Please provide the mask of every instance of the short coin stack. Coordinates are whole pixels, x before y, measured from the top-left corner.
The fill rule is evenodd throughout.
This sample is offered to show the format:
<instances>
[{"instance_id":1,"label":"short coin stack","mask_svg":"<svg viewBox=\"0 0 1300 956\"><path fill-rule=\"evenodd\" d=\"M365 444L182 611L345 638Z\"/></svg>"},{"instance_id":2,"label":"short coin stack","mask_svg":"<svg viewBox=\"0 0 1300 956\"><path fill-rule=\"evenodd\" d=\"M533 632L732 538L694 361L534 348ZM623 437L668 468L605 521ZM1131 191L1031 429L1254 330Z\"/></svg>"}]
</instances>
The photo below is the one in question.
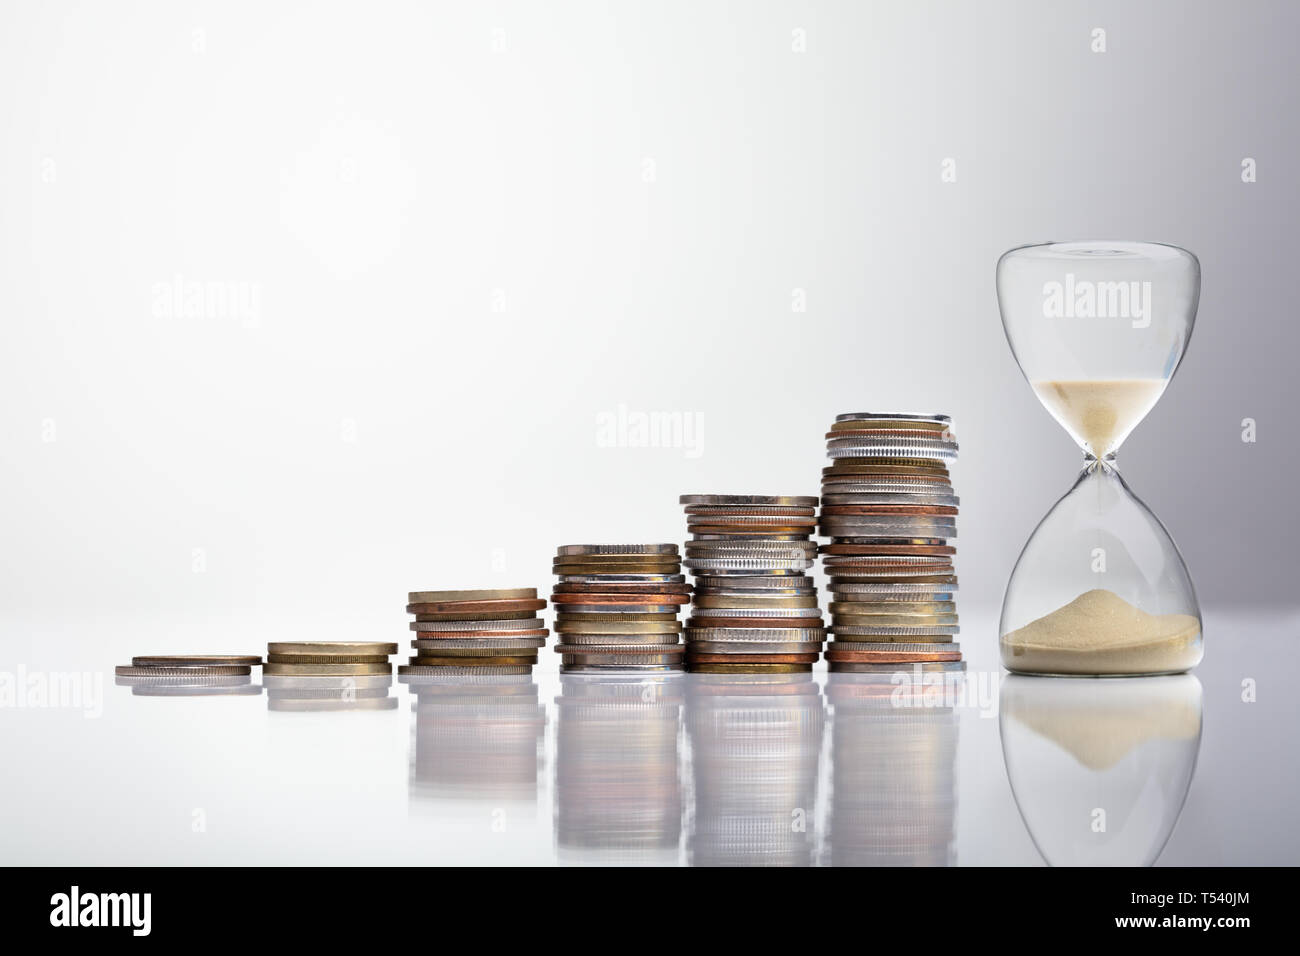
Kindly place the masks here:
<instances>
[{"instance_id":1,"label":"short coin stack","mask_svg":"<svg viewBox=\"0 0 1300 956\"><path fill-rule=\"evenodd\" d=\"M251 683L251 668L262 664L262 659L255 655L156 655L133 657L131 665L120 665L115 668L116 684L133 687L133 694L159 696L168 694L189 695L228 693L241 693L256 686Z\"/></svg>"},{"instance_id":2,"label":"short coin stack","mask_svg":"<svg viewBox=\"0 0 1300 956\"><path fill-rule=\"evenodd\" d=\"M399 665L399 674L410 676L496 676L529 674L548 633L537 613L547 605L545 599L539 599L535 588L410 592L407 611L416 617L410 628L416 633L411 646L416 650L408 665Z\"/></svg>"},{"instance_id":3,"label":"short coin stack","mask_svg":"<svg viewBox=\"0 0 1300 956\"><path fill-rule=\"evenodd\" d=\"M391 675L391 665L387 658L398 651L396 643L370 642L273 642L268 644L267 662L263 668L264 677L352 677L382 675Z\"/></svg>"},{"instance_id":4,"label":"short coin stack","mask_svg":"<svg viewBox=\"0 0 1300 956\"><path fill-rule=\"evenodd\" d=\"M829 582L832 643L826 653L832 672L896 671L918 665L925 670L964 670L960 648L953 640L959 629L954 596L957 586L948 539L956 537L957 502L946 463L956 459L958 447L947 416L853 413L839 415L826 438L831 465L823 471L820 534L832 540L820 548Z\"/></svg>"},{"instance_id":5,"label":"short coin stack","mask_svg":"<svg viewBox=\"0 0 1300 956\"><path fill-rule=\"evenodd\" d=\"M689 602L690 587L681 573L679 552L676 544L614 544L610 545L568 545L558 548L552 567L558 579L551 599L556 611L555 628L563 673L597 672L611 670L651 672L682 671L684 648L680 642L682 626L678 619L679 606Z\"/></svg>"},{"instance_id":6,"label":"short coin stack","mask_svg":"<svg viewBox=\"0 0 1300 956\"><path fill-rule=\"evenodd\" d=\"M825 635L813 581L805 572L813 566L817 545L809 539L816 527L816 496L684 495L679 500L685 508L692 539L686 543L685 567L696 576L692 614L686 625L687 661L690 671L709 673L792 673L808 671L820 655Z\"/></svg>"}]
</instances>

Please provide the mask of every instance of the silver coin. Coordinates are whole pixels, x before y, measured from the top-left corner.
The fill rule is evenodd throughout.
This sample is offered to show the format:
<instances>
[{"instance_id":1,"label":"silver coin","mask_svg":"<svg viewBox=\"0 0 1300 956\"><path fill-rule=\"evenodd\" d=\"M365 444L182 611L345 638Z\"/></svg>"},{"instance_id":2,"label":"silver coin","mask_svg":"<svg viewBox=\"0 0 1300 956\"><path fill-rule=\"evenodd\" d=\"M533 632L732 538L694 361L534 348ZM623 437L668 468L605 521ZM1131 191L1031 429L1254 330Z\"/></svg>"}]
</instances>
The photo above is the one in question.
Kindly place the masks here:
<instances>
[{"instance_id":1,"label":"silver coin","mask_svg":"<svg viewBox=\"0 0 1300 956\"><path fill-rule=\"evenodd\" d=\"M726 642L704 641L695 641L690 643L691 650L698 653L744 654L792 654L815 653L820 649L821 642L770 642L730 641Z\"/></svg>"},{"instance_id":2,"label":"silver coin","mask_svg":"<svg viewBox=\"0 0 1300 956\"><path fill-rule=\"evenodd\" d=\"M633 664L621 663L612 665L584 663L562 664L560 669L562 674L568 675L579 674L610 674L616 672L648 674L684 673L685 668L684 663L658 664Z\"/></svg>"},{"instance_id":3,"label":"silver coin","mask_svg":"<svg viewBox=\"0 0 1300 956\"><path fill-rule=\"evenodd\" d=\"M587 584L673 584L684 583L686 579L684 574L601 574L597 575L558 575L558 583Z\"/></svg>"},{"instance_id":4,"label":"silver coin","mask_svg":"<svg viewBox=\"0 0 1300 956\"><path fill-rule=\"evenodd\" d=\"M819 608L818 607L790 608L782 607L760 608L744 607L734 608L692 607L692 618L722 617L739 618L802 618L819 616Z\"/></svg>"},{"instance_id":5,"label":"silver coin","mask_svg":"<svg viewBox=\"0 0 1300 956\"><path fill-rule=\"evenodd\" d=\"M727 542L742 543L765 542L781 543L786 542L805 542L810 540L811 529L806 533L737 533L733 534L721 533L692 533L691 542Z\"/></svg>"},{"instance_id":6,"label":"silver coin","mask_svg":"<svg viewBox=\"0 0 1300 956\"><path fill-rule=\"evenodd\" d=\"M946 537L948 532L956 529L956 516L854 515L829 514L822 517L819 523L824 535L827 528L846 529L851 533L860 533L859 529L863 529L868 533L883 537L894 536L923 537Z\"/></svg>"},{"instance_id":7,"label":"silver coin","mask_svg":"<svg viewBox=\"0 0 1300 956\"><path fill-rule=\"evenodd\" d=\"M676 605L597 604L593 605L569 604L557 604L555 608L557 620L562 620L573 614L599 614L606 615L611 619L616 619L619 615L652 613L657 614L676 614L679 609Z\"/></svg>"},{"instance_id":8,"label":"silver coin","mask_svg":"<svg viewBox=\"0 0 1300 956\"><path fill-rule=\"evenodd\" d=\"M562 635L563 642L568 645L625 645L674 646L680 643L680 632L644 633L566 633Z\"/></svg>"},{"instance_id":9,"label":"silver coin","mask_svg":"<svg viewBox=\"0 0 1300 956\"><path fill-rule=\"evenodd\" d=\"M571 545L560 546L556 552L557 556L600 555L670 555L678 553L678 545L671 544L617 544Z\"/></svg>"},{"instance_id":10,"label":"silver coin","mask_svg":"<svg viewBox=\"0 0 1300 956\"><path fill-rule=\"evenodd\" d=\"M947 415L922 415L898 413L886 413L857 412L838 414L835 419L836 422L882 420L887 421L905 421L951 425L951 418Z\"/></svg>"},{"instance_id":11,"label":"silver coin","mask_svg":"<svg viewBox=\"0 0 1300 956\"><path fill-rule=\"evenodd\" d=\"M959 586L954 582L940 584L923 582L905 583L841 583L833 581L826 589L834 594L859 595L872 595L874 599L896 596L902 600L952 600ZM922 598L914 597L922 594L929 596Z\"/></svg>"},{"instance_id":12,"label":"silver coin","mask_svg":"<svg viewBox=\"0 0 1300 956\"><path fill-rule=\"evenodd\" d=\"M902 635L886 640L887 635L876 634L870 635L850 635L838 634L829 646L839 645L843 649L869 649L868 645L880 644L892 649L903 644L921 644L936 651L945 651L954 646L954 635Z\"/></svg>"},{"instance_id":13,"label":"silver coin","mask_svg":"<svg viewBox=\"0 0 1300 956\"><path fill-rule=\"evenodd\" d=\"M529 619L477 620L412 622L409 629L419 631L453 632L458 631L497 631L542 629L545 625L541 618L530 618Z\"/></svg>"},{"instance_id":14,"label":"silver coin","mask_svg":"<svg viewBox=\"0 0 1300 956\"><path fill-rule=\"evenodd\" d=\"M789 515L808 515L814 512L816 508L809 506L738 505L695 505L687 507L687 516L714 515L752 514L766 514L775 517L783 517Z\"/></svg>"},{"instance_id":15,"label":"silver coin","mask_svg":"<svg viewBox=\"0 0 1300 956\"><path fill-rule=\"evenodd\" d=\"M535 638L483 638L416 640L410 642L412 647L421 650L458 649L476 648L486 650L517 648L536 648L545 646L546 640L543 636ZM485 654L485 656L497 656L495 655Z\"/></svg>"},{"instance_id":16,"label":"silver coin","mask_svg":"<svg viewBox=\"0 0 1300 956\"><path fill-rule=\"evenodd\" d=\"M678 502L683 505L743 505L809 507L816 507L819 499L815 496L782 496L706 494L702 495L681 495Z\"/></svg>"},{"instance_id":17,"label":"silver coin","mask_svg":"<svg viewBox=\"0 0 1300 956\"><path fill-rule=\"evenodd\" d=\"M830 506L845 505L913 505L933 507L958 507L960 500L956 495L935 494L863 493L849 493L837 492L823 496L823 503Z\"/></svg>"},{"instance_id":18,"label":"silver coin","mask_svg":"<svg viewBox=\"0 0 1300 956\"><path fill-rule=\"evenodd\" d=\"M681 663L684 659L678 655L648 654L642 655L620 654L606 655L586 654L572 655L566 654L561 657L562 666L578 664L593 666L603 666L619 667L641 665L656 665L660 666Z\"/></svg>"},{"instance_id":19,"label":"silver coin","mask_svg":"<svg viewBox=\"0 0 1300 956\"><path fill-rule=\"evenodd\" d=\"M854 609L855 613L888 615L897 613L924 614L956 614L956 603L952 601L909 601L893 600L881 601L869 595L848 595L840 596L832 595L840 599L833 602L837 607ZM905 610L890 610L892 607Z\"/></svg>"},{"instance_id":20,"label":"silver coin","mask_svg":"<svg viewBox=\"0 0 1300 956\"><path fill-rule=\"evenodd\" d=\"M464 666L432 666L413 664L398 664L398 672L399 676L442 677L487 677L530 674L532 669L531 665Z\"/></svg>"},{"instance_id":21,"label":"silver coin","mask_svg":"<svg viewBox=\"0 0 1300 956\"><path fill-rule=\"evenodd\" d=\"M864 535L837 535L832 537L832 543L852 545L910 545L943 546L947 543L941 538L929 538L910 535L885 537Z\"/></svg>"},{"instance_id":22,"label":"silver coin","mask_svg":"<svg viewBox=\"0 0 1300 956\"><path fill-rule=\"evenodd\" d=\"M809 513L796 515L717 514L713 515L688 515L688 528L697 525L709 526L716 525L734 525L738 526L757 525L798 526L811 525L815 520L815 511L809 508Z\"/></svg>"},{"instance_id":23,"label":"silver coin","mask_svg":"<svg viewBox=\"0 0 1300 956\"><path fill-rule=\"evenodd\" d=\"M262 683L267 689L285 690L296 689L340 692L351 689L385 687L390 687L393 679L389 673L377 675L331 676L286 676L268 675L263 677Z\"/></svg>"},{"instance_id":24,"label":"silver coin","mask_svg":"<svg viewBox=\"0 0 1300 956\"><path fill-rule=\"evenodd\" d=\"M713 573L740 572L752 574L758 571L803 571L813 567L813 560L808 558L789 559L756 557L752 558L738 556L725 558L689 558L684 561L684 566L692 570L708 571Z\"/></svg>"},{"instance_id":25,"label":"silver coin","mask_svg":"<svg viewBox=\"0 0 1300 956\"><path fill-rule=\"evenodd\" d=\"M687 643L699 641L718 642L755 641L771 643L785 643L820 642L824 639L827 632L825 628L738 628L688 627L685 631Z\"/></svg>"},{"instance_id":26,"label":"silver coin","mask_svg":"<svg viewBox=\"0 0 1300 956\"><path fill-rule=\"evenodd\" d=\"M828 448L827 456L833 460L845 458L894 457L901 458L934 459L944 461L954 461L957 457L956 445L946 446L942 443L923 446L905 446L897 443L875 446L859 443L852 444L839 444Z\"/></svg>"},{"instance_id":27,"label":"silver coin","mask_svg":"<svg viewBox=\"0 0 1300 956\"><path fill-rule=\"evenodd\" d=\"M151 665L145 666L119 665L115 667L115 677L186 678L198 678L246 676L251 674L251 665L195 665L165 666Z\"/></svg>"},{"instance_id":28,"label":"silver coin","mask_svg":"<svg viewBox=\"0 0 1300 956\"><path fill-rule=\"evenodd\" d=\"M774 556L789 557L805 557L817 554L817 543L812 541L774 542L760 540L751 542L688 542L685 547L688 558L738 555L760 557Z\"/></svg>"},{"instance_id":29,"label":"silver coin","mask_svg":"<svg viewBox=\"0 0 1300 956\"><path fill-rule=\"evenodd\" d=\"M960 653L960 644L955 642L888 642L854 641L847 643L852 645L842 649L863 652L906 653ZM837 642L832 642L829 648L834 649Z\"/></svg>"},{"instance_id":30,"label":"silver coin","mask_svg":"<svg viewBox=\"0 0 1300 956\"><path fill-rule=\"evenodd\" d=\"M155 688L198 689L210 687L219 688L257 686L259 694L261 685L251 685L251 677L246 675L209 675L200 676L115 676L115 686L129 686L135 688Z\"/></svg>"},{"instance_id":31,"label":"silver coin","mask_svg":"<svg viewBox=\"0 0 1300 956\"><path fill-rule=\"evenodd\" d=\"M904 636L933 636L954 635L960 632L960 626L908 627L848 625L832 625L826 630L837 637Z\"/></svg>"}]
</instances>

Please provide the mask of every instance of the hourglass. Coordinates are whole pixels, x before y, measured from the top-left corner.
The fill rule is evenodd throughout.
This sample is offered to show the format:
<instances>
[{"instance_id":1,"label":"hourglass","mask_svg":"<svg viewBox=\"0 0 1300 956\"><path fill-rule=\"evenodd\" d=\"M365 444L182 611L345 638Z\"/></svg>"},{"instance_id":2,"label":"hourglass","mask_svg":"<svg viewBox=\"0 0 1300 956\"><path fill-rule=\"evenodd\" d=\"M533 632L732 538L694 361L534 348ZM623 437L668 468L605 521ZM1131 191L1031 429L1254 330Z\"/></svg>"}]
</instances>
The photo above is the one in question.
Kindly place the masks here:
<instances>
[{"instance_id":1,"label":"hourglass","mask_svg":"<svg viewBox=\"0 0 1300 956\"><path fill-rule=\"evenodd\" d=\"M1118 472L1116 454L1123 441L1158 401L1181 361L1193 328L1199 296L1199 262L1186 250L1156 242L1086 242L1032 244L1005 252L997 265L997 291L1003 324L1013 354L1040 401L1084 451L1084 466L1070 491L1042 519L1022 551L1008 584L999 627L1002 664L1018 673L1113 676L1177 673L1195 666L1202 657L1201 621L1192 583L1177 546L1157 517L1135 496Z\"/></svg>"}]
</instances>

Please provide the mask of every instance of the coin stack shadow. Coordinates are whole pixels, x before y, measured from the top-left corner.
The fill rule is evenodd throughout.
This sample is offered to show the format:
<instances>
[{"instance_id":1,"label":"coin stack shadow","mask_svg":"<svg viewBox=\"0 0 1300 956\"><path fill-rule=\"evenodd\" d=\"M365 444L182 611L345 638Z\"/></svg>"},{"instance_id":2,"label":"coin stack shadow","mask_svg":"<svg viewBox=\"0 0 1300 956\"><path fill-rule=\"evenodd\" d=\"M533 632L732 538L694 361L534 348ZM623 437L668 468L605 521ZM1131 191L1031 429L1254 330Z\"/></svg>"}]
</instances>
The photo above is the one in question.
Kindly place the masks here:
<instances>
[{"instance_id":1,"label":"coin stack shadow","mask_svg":"<svg viewBox=\"0 0 1300 956\"><path fill-rule=\"evenodd\" d=\"M653 672L682 670L684 649L680 642L682 626L678 618L679 606L690 601L690 588L681 572L679 552L676 544L618 544L610 545L567 545L559 547L552 568L558 578L551 600L555 610L555 628L563 673L598 672L611 670Z\"/></svg>"},{"instance_id":2,"label":"coin stack shadow","mask_svg":"<svg viewBox=\"0 0 1300 956\"><path fill-rule=\"evenodd\" d=\"M335 642L314 641L310 642L269 642L263 680L267 691L269 711L389 710L397 708L397 699L389 695L392 667L387 658L398 651L396 643L374 642Z\"/></svg>"},{"instance_id":3,"label":"coin stack shadow","mask_svg":"<svg viewBox=\"0 0 1300 956\"><path fill-rule=\"evenodd\" d=\"M685 507L691 540L686 543L685 567L696 577L692 613L686 625L687 663L690 671L704 673L791 673L809 671L820 654L825 636L814 584L805 572L813 566L817 547L809 538L816 528L816 496L682 495L679 500Z\"/></svg>"},{"instance_id":4,"label":"coin stack shadow","mask_svg":"<svg viewBox=\"0 0 1300 956\"><path fill-rule=\"evenodd\" d=\"M839 415L826 437L831 466L824 469L819 533L831 541L820 548L829 582L832 642L825 653L833 672L946 671L966 669L955 636L959 630L954 596L957 586L948 539L956 537L957 502L946 463L956 459L958 447L947 416L851 413Z\"/></svg>"},{"instance_id":5,"label":"coin stack shadow","mask_svg":"<svg viewBox=\"0 0 1300 956\"><path fill-rule=\"evenodd\" d=\"M546 607L546 599L539 599L535 588L410 592L407 611L416 617L409 627L417 634L411 642L415 652L408 665L399 665L399 674L410 676L500 676L530 674L548 633L537 613Z\"/></svg>"}]
</instances>

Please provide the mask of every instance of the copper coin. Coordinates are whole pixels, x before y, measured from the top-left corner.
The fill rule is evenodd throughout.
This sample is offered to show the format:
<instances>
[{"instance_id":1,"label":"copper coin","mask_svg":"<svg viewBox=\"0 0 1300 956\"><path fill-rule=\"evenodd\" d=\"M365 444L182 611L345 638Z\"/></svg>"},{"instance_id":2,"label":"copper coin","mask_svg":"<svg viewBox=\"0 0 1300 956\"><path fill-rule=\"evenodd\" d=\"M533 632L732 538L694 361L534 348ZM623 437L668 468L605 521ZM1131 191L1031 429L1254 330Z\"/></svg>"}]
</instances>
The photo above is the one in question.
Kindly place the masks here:
<instances>
[{"instance_id":1,"label":"copper coin","mask_svg":"<svg viewBox=\"0 0 1300 956\"><path fill-rule=\"evenodd\" d=\"M823 516L881 516L892 515L915 516L938 515L958 515L958 508L954 506L938 505L832 505L822 507Z\"/></svg>"},{"instance_id":2,"label":"copper coin","mask_svg":"<svg viewBox=\"0 0 1300 956\"><path fill-rule=\"evenodd\" d=\"M704 653L691 653L686 656L689 663L718 664L737 663L742 657L744 663L757 664L811 664L816 662L819 656L817 652L797 654L751 654L739 655Z\"/></svg>"},{"instance_id":3,"label":"copper coin","mask_svg":"<svg viewBox=\"0 0 1300 956\"><path fill-rule=\"evenodd\" d=\"M849 663L895 663L941 661L958 661L962 659L961 652L902 652L876 651L851 651L828 649L826 653L827 661Z\"/></svg>"},{"instance_id":4,"label":"copper coin","mask_svg":"<svg viewBox=\"0 0 1300 956\"><path fill-rule=\"evenodd\" d=\"M689 603L690 599L689 595L678 593L664 593L642 594L641 602L629 601L630 595L618 593L611 594L603 593L584 592L579 594L553 594L553 601L557 609L564 604L613 604L618 605L623 604L642 603L646 605L680 605Z\"/></svg>"},{"instance_id":5,"label":"copper coin","mask_svg":"<svg viewBox=\"0 0 1300 956\"><path fill-rule=\"evenodd\" d=\"M824 624L822 617L782 618L733 618L709 616L707 617L692 617L687 622L687 627L702 628L728 628L737 629L754 628L771 629L794 628L821 628Z\"/></svg>"},{"instance_id":6,"label":"copper coin","mask_svg":"<svg viewBox=\"0 0 1300 956\"><path fill-rule=\"evenodd\" d=\"M928 436L951 429L951 422L902 418L862 417L837 421L831 426L833 434L865 428L876 430L905 431L922 431Z\"/></svg>"},{"instance_id":7,"label":"copper coin","mask_svg":"<svg viewBox=\"0 0 1300 956\"><path fill-rule=\"evenodd\" d=\"M957 547L948 545L912 545L898 544L856 545L832 543L820 546L820 553L829 555L864 556L906 555L929 556L954 555Z\"/></svg>"},{"instance_id":8,"label":"copper coin","mask_svg":"<svg viewBox=\"0 0 1300 956\"><path fill-rule=\"evenodd\" d=\"M938 440L943 433L941 429L930 430L918 429L900 429L874 428L845 429L826 433L824 438L828 440L837 440L855 438L913 439Z\"/></svg>"},{"instance_id":9,"label":"copper coin","mask_svg":"<svg viewBox=\"0 0 1300 956\"><path fill-rule=\"evenodd\" d=\"M504 600L458 601L431 603L417 603L407 604L407 613L422 614L470 613L483 612L510 612L533 611L545 608L547 602L543 599L531 600Z\"/></svg>"},{"instance_id":10,"label":"copper coin","mask_svg":"<svg viewBox=\"0 0 1300 956\"><path fill-rule=\"evenodd\" d=\"M423 640L451 639L464 638L487 638L544 637L549 634L549 629L542 629L495 630L417 631L418 639Z\"/></svg>"}]
</instances>

